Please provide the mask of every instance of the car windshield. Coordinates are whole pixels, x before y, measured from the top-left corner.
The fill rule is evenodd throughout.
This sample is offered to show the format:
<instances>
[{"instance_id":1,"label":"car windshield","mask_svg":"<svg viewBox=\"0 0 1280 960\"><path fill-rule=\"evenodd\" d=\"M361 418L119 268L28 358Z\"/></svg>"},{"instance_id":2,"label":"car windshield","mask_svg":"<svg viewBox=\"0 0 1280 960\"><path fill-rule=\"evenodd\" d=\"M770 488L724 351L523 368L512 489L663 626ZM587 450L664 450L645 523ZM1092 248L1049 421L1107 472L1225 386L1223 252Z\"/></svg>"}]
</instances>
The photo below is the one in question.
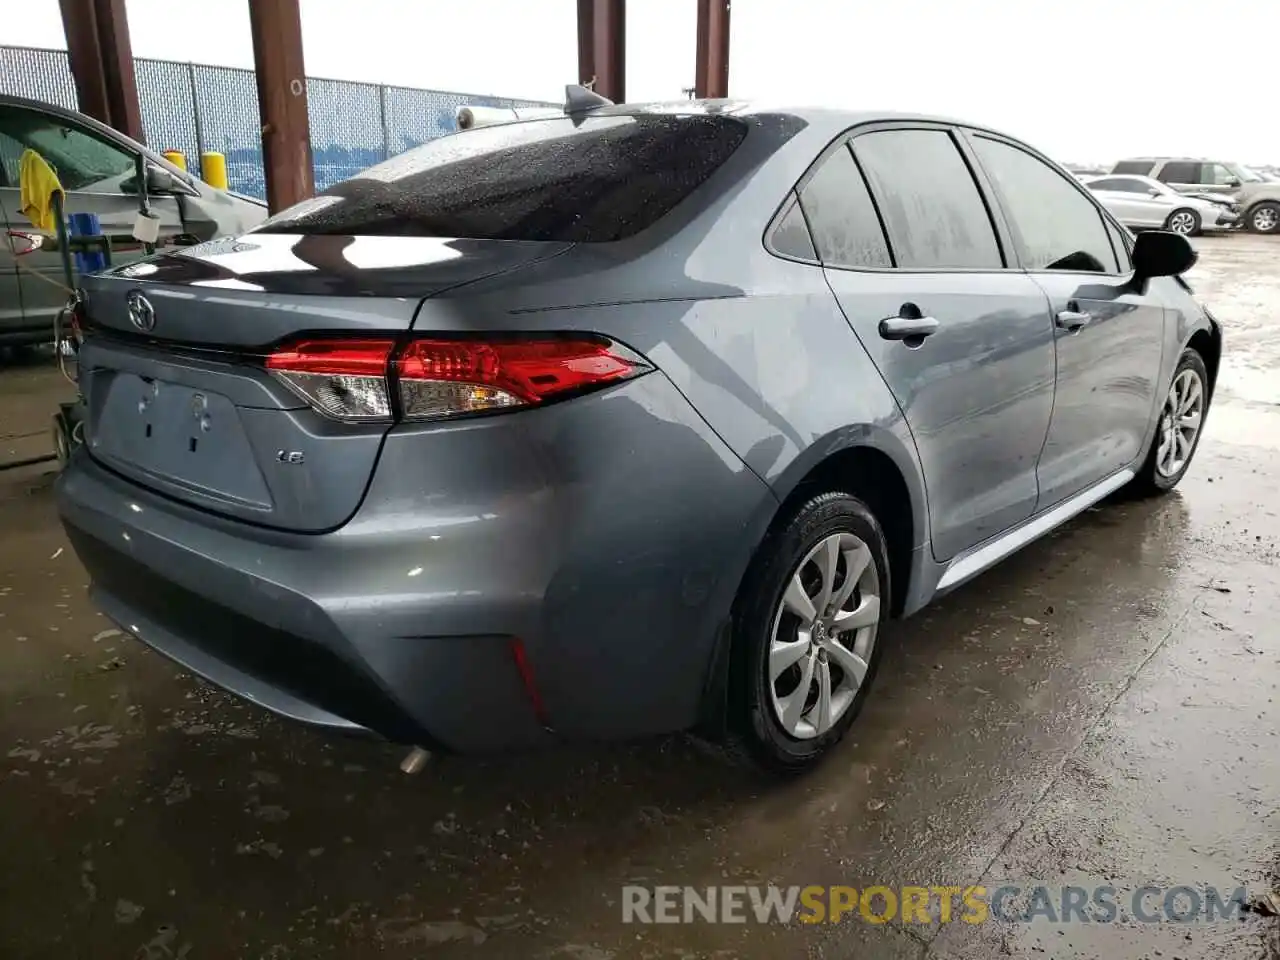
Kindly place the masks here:
<instances>
[{"instance_id":1,"label":"car windshield","mask_svg":"<svg viewBox=\"0 0 1280 960\"><path fill-rule=\"evenodd\" d=\"M364 235L389 234L453 238L595 242L623 239L653 224L697 188L735 151L748 132L745 123L727 116L651 114L558 118L489 126L434 140L367 170L264 222L259 232Z\"/></svg>"}]
</instances>

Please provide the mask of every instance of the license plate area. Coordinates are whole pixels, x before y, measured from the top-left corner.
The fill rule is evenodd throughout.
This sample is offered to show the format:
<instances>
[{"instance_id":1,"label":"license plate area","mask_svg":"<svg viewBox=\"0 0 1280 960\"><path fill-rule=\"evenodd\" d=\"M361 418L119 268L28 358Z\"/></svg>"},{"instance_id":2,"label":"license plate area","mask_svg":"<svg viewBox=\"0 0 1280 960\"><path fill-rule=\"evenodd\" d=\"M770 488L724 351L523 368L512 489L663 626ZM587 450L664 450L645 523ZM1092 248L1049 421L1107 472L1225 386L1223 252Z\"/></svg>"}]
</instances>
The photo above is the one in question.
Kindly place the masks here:
<instances>
[{"instance_id":1,"label":"license plate area","mask_svg":"<svg viewBox=\"0 0 1280 960\"><path fill-rule=\"evenodd\" d=\"M161 487L221 503L270 510L272 501L234 404L220 393L118 371L93 386L99 401L91 404L93 413L88 442L94 456L119 469Z\"/></svg>"}]
</instances>

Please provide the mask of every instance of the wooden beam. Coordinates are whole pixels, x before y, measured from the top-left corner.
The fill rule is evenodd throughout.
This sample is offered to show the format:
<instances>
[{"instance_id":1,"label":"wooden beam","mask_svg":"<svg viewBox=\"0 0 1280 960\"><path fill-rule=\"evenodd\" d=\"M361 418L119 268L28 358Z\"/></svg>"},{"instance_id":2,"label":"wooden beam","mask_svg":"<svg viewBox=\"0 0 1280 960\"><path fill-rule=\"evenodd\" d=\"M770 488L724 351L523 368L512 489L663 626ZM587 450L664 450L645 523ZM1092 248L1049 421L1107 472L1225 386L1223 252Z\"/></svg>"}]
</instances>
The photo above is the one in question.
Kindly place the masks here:
<instances>
[{"instance_id":1,"label":"wooden beam","mask_svg":"<svg viewBox=\"0 0 1280 960\"><path fill-rule=\"evenodd\" d=\"M124 0L59 0L71 69L80 111L142 142L144 139Z\"/></svg>"},{"instance_id":2,"label":"wooden beam","mask_svg":"<svg viewBox=\"0 0 1280 960\"><path fill-rule=\"evenodd\" d=\"M111 126L140 142L145 142L136 82L134 63L124 0L95 0L97 26L101 49L107 99L112 118Z\"/></svg>"},{"instance_id":3,"label":"wooden beam","mask_svg":"<svg viewBox=\"0 0 1280 960\"><path fill-rule=\"evenodd\" d=\"M578 83L589 88L594 86L596 74L594 52L594 14L595 0L577 0Z\"/></svg>"},{"instance_id":4,"label":"wooden beam","mask_svg":"<svg viewBox=\"0 0 1280 960\"><path fill-rule=\"evenodd\" d=\"M626 0L579 0L578 12L579 67L580 83L587 84L597 93L619 103L625 101L625 12Z\"/></svg>"},{"instance_id":5,"label":"wooden beam","mask_svg":"<svg viewBox=\"0 0 1280 960\"><path fill-rule=\"evenodd\" d=\"M310 141L305 68L303 54L299 0L248 0L261 120L261 128L268 208L274 213L314 195L313 161Z\"/></svg>"},{"instance_id":6,"label":"wooden beam","mask_svg":"<svg viewBox=\"0 0 1280 960\"><path fill-rule=\"evenodd\" d=\"M695 96L699 98L723 98L728 97L730 0L697 0L697 37L695 83Z\"/></svg>"}]
</instances>

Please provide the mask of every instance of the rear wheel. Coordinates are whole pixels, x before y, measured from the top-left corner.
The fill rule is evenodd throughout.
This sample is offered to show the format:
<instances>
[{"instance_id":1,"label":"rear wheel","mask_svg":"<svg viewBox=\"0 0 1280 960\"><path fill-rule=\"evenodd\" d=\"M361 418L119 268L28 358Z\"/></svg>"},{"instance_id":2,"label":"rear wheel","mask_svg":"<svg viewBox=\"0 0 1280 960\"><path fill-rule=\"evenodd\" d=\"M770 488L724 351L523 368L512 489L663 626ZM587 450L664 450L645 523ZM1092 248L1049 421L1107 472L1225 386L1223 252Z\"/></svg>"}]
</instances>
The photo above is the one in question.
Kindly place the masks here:
<instances>
[{"instance_id":1,"label":"rear wheel","mask_svg":"<svg viewBox=\"0 0 1280 960\"><path fill-rule=\"evenodd\" d=\"M812 767L837 744L853 723L870 688L881 655L880 628L888 613L890 591L887 542L878 522L862 501L843 493L829 492L813 497L798 508L784 526L765 540L743 587L735 617L732 678L735 715L730 745L734 754L773 774L799 773Z\"/></svg>"},{"instance_id":2,"label":"rear wheel","mask_svg":"<svg viewBox=\"0 0 1280 960\"><path fill-rule=\"evenodd\" d=\"M1176 486L1189 467L1200 438L1209 397L1207 371L1200 354L1192 349L1185 349L1181 355L1164 402L1148 456L1133 484L1138 493L1155 494L1166 492Z\"/></svg>"},{"instance_id":3,"label":"rear wheel","mask_svg":"<svg viewBox=\"0 0 1280 960\"><path fill-rule=\"evenodd\" d=\"M1248 217L1248 227L1255 232L1266 234L1280 233L1280 204L1273 202L1260 203L1250 211Z\"/></svg>"},{"instance_id":4,"label":"rear wheel","mask_svg":"<svg viewBox=\"0 0 1280 960\"><path fill-rule=\"evenodd\" d=\"M1201 221L1199 215L1193 210L1186 208L1181 208L1176 210L1171 214L1166 222L1166 230L1185 236L1194 236L1199 234L1201 229Z\"/></svg>"}]
</instances>

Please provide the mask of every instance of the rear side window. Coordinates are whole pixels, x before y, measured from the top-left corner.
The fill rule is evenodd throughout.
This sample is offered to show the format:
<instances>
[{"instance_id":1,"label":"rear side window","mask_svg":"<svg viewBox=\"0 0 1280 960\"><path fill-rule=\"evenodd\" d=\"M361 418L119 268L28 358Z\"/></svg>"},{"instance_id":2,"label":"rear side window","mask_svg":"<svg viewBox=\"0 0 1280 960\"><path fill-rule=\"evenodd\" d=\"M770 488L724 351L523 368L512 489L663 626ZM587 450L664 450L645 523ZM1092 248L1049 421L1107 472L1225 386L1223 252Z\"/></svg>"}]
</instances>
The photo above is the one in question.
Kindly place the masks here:
<instances>
[{"instance_id":1,"label":"rear side window","mask_svg":"<svg viewBox=\"0 0 1280 960\"><path fill-rule=\"evenodd\" d=\"M807 261L817 260L817 256L811 236L798 202L793 198L789 201L789 207L780 220L771 237L770 241L773 251L780 255Z\"/></svg>"},{"instance_id":2,"label":"rear side window","mask_svg":"<svg viewBox=\"0 0 1280 960\"><path fill-rule=\"evenodd\" d=\"M1149 175L1154 165L1152 161L1131 160L1117 162L1111 172L1115 174L1126 174Z\"/></svg>"},{"instance_id":3,"label":"rear side window","mask_svg":"<svg viewBox=\"0 0 1280 960\"><path fill-rule=\"evenodd\" d=\"M727 116L622 115L551 119L485 127L432 141L367 170L269 219L259 229L264 232L312 234L393 235L483 239L603 242L625 239L654 224L697 188L728 159L746 136L747 126Z\"/></svg>"},{"instance_id":4,"label":"rear side window","mask_svg":"<svg viewBox=\"0 0 1280 960\"><path fill-rule=\"evenodd\" d=\"M1158 180L1167 183L1175 183L1194 184L1199 183L1199 171L1200 163L1175 161L1166 163L1158 173Z\"/></svg>"},{"instance_id":5,"label":"rear side window","mask_svg":"<svg viewBox=\"0 0 1280 960\"><path fill-rule=\"evenodd\" d=\"M1102 190L1131 193L1146 193L1149 188L1140 181L1121 177L1093 181L1085 185L1091 190Z\"/></svg>"},{"instance_id":6,"label":"rear side window","mask_svg":"<svg viewBox=\"0 0 1280 960\"><path fill-rule=\"evenodd\" d=\"M1101 213L1075 183L1032 154L1011 145L976 135L973 139L974 149L1000 197L1024 265L1027 270L1056 270L1116 273L1117 264Z\"/></svg>"},{"instance_id":7,"label":"rear side window","mask_svg":"<svg viewBox=\"0 0 1280 960\"><path fill-rule=\"evenodd\" d=\"M989 214L969 169L949 133L939 130L887 130L860 135L852 141L854 153L862 168L883 219L897 267L923 269L1000 269L1004 265Z\"/></svg>"},{"instance_id":8,"label":"rear side window","mask_svg":"<svg viewBox=\"0 0 1280 960\"><path fill-rule=\"evenodd\" d=\"M893 265L880 222L864 181L847 147L842 146L833 152L813 174L801 194L801 204L812 228L814 243L823 263L828 266L885 268Z\"/></svg>"}]
</instances>

